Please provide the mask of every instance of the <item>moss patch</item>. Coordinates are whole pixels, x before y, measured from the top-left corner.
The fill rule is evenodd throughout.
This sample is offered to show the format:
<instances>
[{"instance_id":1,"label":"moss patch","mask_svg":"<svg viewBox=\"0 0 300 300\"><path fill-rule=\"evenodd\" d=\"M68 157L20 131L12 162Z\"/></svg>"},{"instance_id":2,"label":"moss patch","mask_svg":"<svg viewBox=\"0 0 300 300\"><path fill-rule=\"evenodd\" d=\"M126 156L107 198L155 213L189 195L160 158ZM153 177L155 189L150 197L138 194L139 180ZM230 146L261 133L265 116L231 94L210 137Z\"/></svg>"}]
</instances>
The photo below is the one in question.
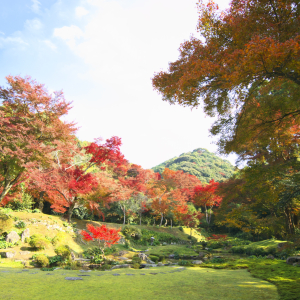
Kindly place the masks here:
<instances>
[{"instance_id":1,"label":"moss patch","mask_svg":"<svg viewBox=\"0 0 300 300\"><path fill-rule=\"evenodd\" d=\"M198 268L188 268L182 271L177 268L165 267L163 268L153 268L145 270L116 270L103 272L95 271L87 273L81 273L78 271L57 270L52 272L44 272L37 270L33 270L26 272L13 269L6 270L0 267L0 278L1 282L0 299L40 299L46 297L49 299L59 299L62 297L66 299L97 299L105 295L105 299L197 299L201 298L210 300L215 299L245 300L262 299L274 300L279 298L275 286L265 281L256 278L252 278L248 272L244 270L218 270ZM63 278L68 277L77 277L80 275L91 275L89 276L82 276L83 280L77 281L68 281ZM113 274L120 274L114 277ZM9 271L8 273L2 271Z\"/></svg>"}]
</instances>

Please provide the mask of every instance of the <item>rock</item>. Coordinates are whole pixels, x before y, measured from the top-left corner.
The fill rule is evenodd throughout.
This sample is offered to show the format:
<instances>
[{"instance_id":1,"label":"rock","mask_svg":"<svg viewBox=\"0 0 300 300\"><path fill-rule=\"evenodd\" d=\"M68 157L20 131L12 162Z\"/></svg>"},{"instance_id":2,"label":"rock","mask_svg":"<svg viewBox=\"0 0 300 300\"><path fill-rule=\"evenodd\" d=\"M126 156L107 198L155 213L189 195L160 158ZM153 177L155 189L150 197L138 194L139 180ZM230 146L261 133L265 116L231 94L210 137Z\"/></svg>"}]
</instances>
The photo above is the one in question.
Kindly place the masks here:
<instances>
[{"instance_id":1,"label":"rock","mask_svg":"<svg viewBox=\"0 0 300 300\"><path fill-rule=\"evenodd\" d=\"M120 260L128 260L128 258L126 257L119 257Z\"/></svg>"},{"instance_id":2,"label":"rock","mask_svg":"<svg viewBox=\"0 0 300 300\"><path fill-rule=\"evenodd\" d=\"M30 231L28 227L27 229L26 229L22 232L21 237L22 242L25 242L25 239L30 237Z\"/></svg>"},{"instance_id":3,"label":"rock","mask_svg":"<svg viewBox=\"0 0 300 300\"><path fill-rule=\"evenodd\" d=\"M13 258L14 257L16 253L14 252L4 252L4 256L7 258Z\"/></svg>"},{"instance_id":4,"label":"rock","mask_svg":"<svg viewBox=\"0 0 300 300\"><path fill-rule=\"evenodd\" d=\"M298 262L299 263L295 262L297 263L293 263L293 266L296 266L300 267L300 263Z\"/></svg>"},{"instance_id":5,"label":"rock","mask_svg":"<svg viewBox=\"0 0 300 300\"><path fill-rule=\"evenodd\" d=\"M129 264L125 264L121 265L116 265L111 268L111 270L121 268L131 268L131 265Z\"/></svg>"},{"instance_id":6,"label":"rock","mask_svg":"<svg viewBox=\"0 0 300 300\"><path fill-rule=\"evenodd\" d=\"M28 255L32 253L29 251L20 251L19 253L21 256L26 255Z\"/></svg>"},{"instance_id":7,"label":"rock","mask_svg":"<svg viewBox=\"0 0 300 300\"><path fill-rule=\"evenodd\" d=\"M287 243L285 242L281 243L278 243L277 246L279 248L281 248Z\"/></svg>"},{"instance_id":8,"label":"rock","mask_svg":"<svg viewBox=\"0 0 300 300\"><path fill-rule=\"evenodd\" d=\"M157 266L163 266L165 265L161 262L159 262L158 261Z\"/></svg>"},{"instance_id":9,"label":"rock","mask_svg":"<svg viewBox=\"0 0 300 300\"><path fill-rule=\"evenodd\" d=\"M170 253L169 258L174 259L175 255L173 254L171 254Z\"/></svg>"},{"instance_id":10,"label":"rock","mask_svg":"<svg viewBox=\"0 0 300 300\"><path fill-rule=\"evenodd\" d=\"M17 232L13 231L9 233L6 237L6 242L13 243L15 243L19 241L20 239L20 238Z\"/></svg>"},{"instance_id":11,"label":"rock","mask_svg":"<svg viewBox=\"0 0 300 300\"><path fill-rule=\"evenodd\" d=\"M204 252L199 252L199 253L198 257L201 258L205 257L206 253Z\"/></svg>"},{"instance_id":12,"label":"rock","mask_svg":"<svg viewBox=\"0 0 300 300\"><path fill-rule=\"evenodd\" d=\"M294 257L289 257L286 259L286 263L292 265L295 263L300 263L300 256L292 256Z\"/></svg>"},{"instance_id":13,"label":"rock","mask_svg":"<svg viewBox=\"0 0 300 300\"><path fill-rule=\"evenodd\" d=\"M203 263L203 261L199 260L195 260L191 262L193 263L191 264L199 265Z\"/></svg>"},{"instance_id":14,"label":"rock","mask_svg":"<svg viewBox=\"0 0 300 300\"><path fill-rule=\"evenodd\" d=\"M141 264L140 267L143 268L153 267L157 267L157 264Z\"/></svg>"},{"instance_id":15,"label":"rock","mask_svg":"<svg viewBox=\"0 0 300 300\"><path fill-rule=\"evenodd\" d=\"M75 260L75 256L74 252L71 252L71 259L74 260Z\"/></svg>"},{"instance_id":16,"label":"rock","mask_svg":"<svg viewBox=\"0 0 300 300\"><path fill-rule=\"evenodd\" d=\"M270 254L267 256L267 259L271 259L274 260L274 256Z\"/></svg>"},{"instance_id":17,"label":"rock","mask_svg":"<svg viewBox=\"0 0 300 300\"><path fill-rule=\"evenodd\" d=\"M142 259L143 261L147 261L148 259L147 255L143 253L138 253L138 257Z\"/></svg>"},{"instance_id":18,"label":"rock","mask_svg":"<svg viewBox=\"0 0 300 300\"><path fill-rule=\"evenodd\" d=\"M66 280L84 280L80 277L65 277Z\"/></svg>"},{"instance_id":19,"label":"rock","mask_svg":"<svg viewBox=\"0 0 300 300\"><path fill-rule=\"evenodd\" d=\"M155 262L151 260L147 260L147 263L150 264L155 264Z\"/></svg>"},{"instance_id":20,"label":"rock","mask_svg":"<svg viewBox=\"0 0 300 300\"><path fill-rule=\"evenodd\" d=\"M122 256L128 253L128 251L120 251L119 254L119 256Z\"/></svg>"},{"instance_id":21,"label":"rock","mask_svg":"<svg viewBox=\"0 0 300 300\"><path fill-rule=\"evenodd\" d=\"M168 244L165 242L163 242L162 245L164 245L164 246Z\"/></svg>"}]
</instances>

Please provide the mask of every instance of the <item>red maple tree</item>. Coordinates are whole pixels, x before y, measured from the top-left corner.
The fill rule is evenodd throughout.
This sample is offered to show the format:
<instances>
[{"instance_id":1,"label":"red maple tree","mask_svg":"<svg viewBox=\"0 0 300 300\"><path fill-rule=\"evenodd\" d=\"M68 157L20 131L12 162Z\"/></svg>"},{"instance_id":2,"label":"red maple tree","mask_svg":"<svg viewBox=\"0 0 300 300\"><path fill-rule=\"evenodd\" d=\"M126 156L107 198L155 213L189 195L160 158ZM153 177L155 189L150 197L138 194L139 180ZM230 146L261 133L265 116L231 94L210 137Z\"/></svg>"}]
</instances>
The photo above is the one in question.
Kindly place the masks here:
<instances>
[{"instance_id":1,"label":"red maple tree","mask_svg":"<svg viewBox=\"0 0 300 300\"><path fill-rule=\"evenodd\" d=\"M82 229L81 234L86 241L97 241L98 244L104 256L104 250L105 248L117 243L120 239L120 234L119 236L120 229L108 228L106 225L102 225L98 227L95 227L91 224L87 224L87 229L88 231L83 230Z\"/></svg>"}]
</instances>

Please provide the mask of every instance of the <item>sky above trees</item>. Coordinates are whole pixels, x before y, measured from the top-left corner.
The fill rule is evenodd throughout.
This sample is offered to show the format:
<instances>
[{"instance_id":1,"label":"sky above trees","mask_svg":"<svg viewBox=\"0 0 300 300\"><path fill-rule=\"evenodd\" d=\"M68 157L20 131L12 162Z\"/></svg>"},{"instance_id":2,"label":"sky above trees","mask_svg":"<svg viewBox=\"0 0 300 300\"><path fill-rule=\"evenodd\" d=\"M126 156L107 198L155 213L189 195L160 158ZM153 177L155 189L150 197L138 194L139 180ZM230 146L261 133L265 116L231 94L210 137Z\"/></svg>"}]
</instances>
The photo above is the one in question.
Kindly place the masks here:
<instances>
[{"instance_id":1,"label":"sky above trees","mask_svg":"<svg viewBox=\"0 0 300 300\"><path fill-rule=\"evenodd\" d=\"M190 35L200 36L196 33L197 17L196 0L154 0L150 1L126 0L19 0L7 1L1 0L0 23L0 86L6 85L5 75L28 75L47 86L49 91L64 90L66 101L73 101L73 107L67 117L68 121L76 121L80 128L77 135L81 140L93 141L95 137L101 136L105 139L114 136L122 136L122 152L129 161L150 168L170 158L200 147L213 151L217 149L208 131L214 120L204 116L201 108L192 110L162 102L161 97L153 90L151 80L155 72L167 69L169 61L177 60L179 54L177 50L183 41L189 39ZM225 0L217 0L220 7L225 8L229 1ZM228 157L233 163L235 157Z\"/></svg>"}]
</instances>

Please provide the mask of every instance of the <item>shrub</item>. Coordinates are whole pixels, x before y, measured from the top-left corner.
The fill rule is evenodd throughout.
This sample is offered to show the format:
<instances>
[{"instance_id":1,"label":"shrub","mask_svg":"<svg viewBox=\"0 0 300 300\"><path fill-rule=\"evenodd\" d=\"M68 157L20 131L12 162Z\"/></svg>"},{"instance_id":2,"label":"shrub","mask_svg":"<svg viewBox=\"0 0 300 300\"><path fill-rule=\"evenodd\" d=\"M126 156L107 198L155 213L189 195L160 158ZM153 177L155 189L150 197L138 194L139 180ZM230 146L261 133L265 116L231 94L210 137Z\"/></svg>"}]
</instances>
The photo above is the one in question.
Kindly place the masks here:
<instances>
[{"instance_id":1,"label":"shrub","mask_svg":"<svg viewBox=\"0 0 300 300\"><path fill-rule=\"evenodd\" d=\"M6 233L12 230L13 226L13 219L10 215L6 214L0 212L0 234L5 233Z\"/></svg>"},{"instance_id":2,"label":"shrub","mask_svg":"<svg viewBox=\"0 0 300 300\"><path fill-rule=\"evenodd\" d=\"M138 255L134 255L132 258L132 262L135 263L136 263L140 264L142 260L140 259L142 258L138 257Z\"/></svg>"},{"instance_id":3,"label":"shrub","mask_svg":"<svg viewBox=\"0 0 300 300\"><path fill-rule=\"evenodd\" d=\"M100 248L96 247L92 247L94 248L89 248L89 249L83 252L83 256L86 258L91 258L92 256L101 255L103 254Z\"/></svg>"},{"instance_id":4,"label":"shrub","mask_svg":"<svg viewBox=\"0 0 300 300\"><path fill-rule=\"evenodd\" d=\"M154 261L156 264L159 260L159 257L154 255L149 255L150 260Z\"/></svg>"},{"instance_id":5,"label":"shrub","mask_svg":"<svg viewBox=\"0 0 300 300\"><path fill-rule=\"evenodd\" d=\"M109 248L105 248L104 251L105 255L108 255L114 253L118 251L117 247L113 245L114 246L112 246Z\"/></svg>"},{"instance_id":6,"label":"shrub","mask_svg":"<svg viewBox=\"0 0 300 300\"><path fill-rule=\"evenodd\" d=\"M142 233L140 229L132 226L126 225L121 231L126 238L130 239L137 240L141 239L142 235Z\"/></svg>"},{"instance_id":7,"label":"shrub","mask_svg":"<svg viewBox=\"0 0 300 300\"><path fill-rule=\"evenodd\" d=\"M15 227L21 229L26 228L26 225L24 221L20 220L16 225L15 223Z\"/></svg>"},{"instance_id":8,"label":"shrub","mask_svg":"<svg viewBox=\"0 0 300 300\"><path fill-rule=\"evenodd\" d=\"M49 261L48 257L44 254L39 254L35 256L35 261L42 267L47 267L49 265Z\"/></svg>"},{"instance_id":9,"label":"shrub","mask_svg":"<svg viewBox=\"0 0 300 300\"><path fill-rule=\"evenodd\" d=\"M192 263L191 262L186 260L181 260L181 258L178 262L178 265L183 266L192 266Z\"/></svg>"},{"instance_id":10,"label":"shrub","mask_svg":"<svg viewBox=\"0 0 300 300\"><path fill-rule=\"evenodd\" d=\"M0 249L5 249L9 248L14 247L14 244L9 242L7 242L3 239L5 238L3 237L1 238L0 239Z\"/></svg>"},{"instance_id":11,"label":"shrub","mask_svg":"<svg viewBox=\"0 0 300 300\"><path fill-rule=\"evenodd\" d=\"M95 257L91 259L91 262L97 264L101 264L104 260L103 256L104 255L98 254L94 256Z\"/></svg>"},{"instance_id":12,"label":"shrub","mask_svg":"<svg viewBox=\"0 0 300 300\"><path fill-rule=\"evenodd\" d=\"M140 269L140 264L138 263L134 263L133 266L134 269Z\"/></svg>"},{"instance_id":13,"label":"shrub","mask_svg":"<svg viewBox=\"0 0 300 300\"><path fill-rule=\"evenodd\" d=\"M50 258L49 259L49 264L52 265L60 265L60 263L62 263L64 259L63 258L62 256L58 255L55 256Z\"/></svg>"},{"instance_id":14,"label":"shrub","mask_svg":"<svg viewBox=\"0 0 300 300\"><path fill-rule=\"evenodd\" d=\"M60 243L65 240L66 236L67 235L63 232L59 232L51 241L51 243L55 246L59 244Z\"/></svg>"},{"instance_id":15,"label":"shrub","mask_svg":"<svg viewBox=\"0 0 300 300\"><path fill-rule=\"evenodd\" d=\"M64 245L64 246L62 245L60 246L55 249L55 253L60 256L64 258L68 258L71 254L71 252L68 246Z\"/></svg>"},{"instance_id":16,"label":"shrub","mask_svg":"<svg viewBox=\"0 0 300 300\"><path fill-rule=\"evenodd\" d=\"M30 246L38 250L43 250L49 247L50 243L45 237L39 234L35 234L30 237L30 241L29 242Z\"/></svg>"}]
</instances>

